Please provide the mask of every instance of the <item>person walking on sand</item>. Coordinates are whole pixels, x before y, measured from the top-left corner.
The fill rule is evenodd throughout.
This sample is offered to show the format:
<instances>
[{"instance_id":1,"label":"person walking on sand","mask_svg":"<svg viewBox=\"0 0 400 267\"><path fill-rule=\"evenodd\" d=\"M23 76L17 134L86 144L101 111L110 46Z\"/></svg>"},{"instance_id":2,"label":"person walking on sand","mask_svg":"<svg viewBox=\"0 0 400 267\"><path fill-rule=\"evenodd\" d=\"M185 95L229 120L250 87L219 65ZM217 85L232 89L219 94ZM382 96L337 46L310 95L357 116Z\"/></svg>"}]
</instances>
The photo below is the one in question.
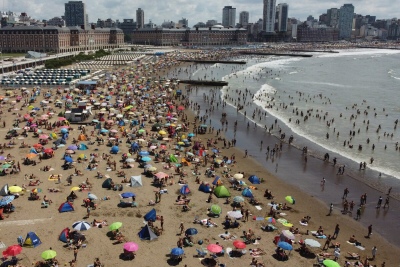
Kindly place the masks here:
<instances>
[{"instance_id":1,"label":"person walking on sand","mask_svg":"<svg viewBox=\"0 0 400 267\"><path fill-rule=\"evenodd\" d=\"M360 206L357 210L356 215L356 220L360 220L361 212L361 208Z\"/></svg>"},{"instance_id":2,"label":"person walking on sand","mask_svg":"<svg viewBox=\"0 0 400 267\"><path fill-rule=\"evenodd\" d=\"M334 234L332 235L332 239L336 239L337 238L340 231L339 223L338 225L337 223L335 227Z\"/></svg>"},{"instance_id":3,"label":"person walking on sand","mask_svg":"<svg viewBox=\"0 0 400 267\"><path fill-rule=\"evenodd\" d=\"M377 206L376 207L377 209L382 207L381 206L383 200L381 196L380 196L378 200Z\"/></svg>"},{"instance_id":4,"label":"person walking on sand","mask_svg":"<svg viewBox=\"0 0 400 267\"><path fill-rule=\"evenodd\" d=\"M349 189L347 188L345 188L344 191L342 198L343 199L347 198L348 192L349 194Z\"/></svg>"},{"instance_id":5,"label":"person walking on sand","mask_svg":"<svg viewBox=\"0 0 400 267\"><path fill-rule=\"evenodd\" d=\"M370 260L375 260L377 249L377 248L375 245L372 249L372 259Z\"/></svg>"},{"instance_id":6,"label":"person walking on sand","mask_svg":"<svg viewBox=\"0 0 400 267\"><path fill-rule=\"evenodd\" d=\"M386 206L389 208L389 198L390 200L389 195L387 198L386 196L385 202L383 207L385 210Z\"/></svg>"},{"instance_id":7,"label":"person walking on sand","mask_svg":"<svg viewBox=\"0 0 400 267\"><path fill-rule=\"evenodd\" d=\"M333 203L330 204L329 212L328 216L330 216L332 214L333 210Z\"/></svg>"},{"instance_id":8,"label":"person walking on sand","mask_svg":"<svg viewBox=\"0 0 400 267\"><path fill-rule=\"evenodd\" d=\"M161 229L163 232L164 229L163 227L164 223L164 219L162 215L160 218Z\"/></svg>"},{"instance_id":9,"label":"person walking on sand","mask_svg":"<svg viewBox=\"0 0 400 267\"><path fill-rule=\"evenodd\" d=\"M90 217L90 213L91 209L89 205L87 208L87 216L85 217L89 218Z\"/></svg>"},{"instance_id":10,"label":"person walking on sand","mask_svg":"<svg viewBox=\"0 0 400 267\"><path fill-rule=\"evenodd\" d=\"M75 247L73 252L74 258L75 263L77 261L78 249L79 248Z\"/></svg>"},{"instance_id":11,"label":"person walking on sand","mask_svg":"<svg viewBox=\"0 0 400 267\"><path fill-rule=\"evenodd\" d=\"M178 235L182 235L185 229L184 224L183 226L183 222L181 222L179 227L180 231L180 234Z\"/></svg>"},{"instance_id":12,"label":"person walking on sand","mask_svg":"<svg viewBox=\"0 0 400 267\"><path fill-rule=\"evenodd\" d=\"M367 238L371 238L370 237L372 233L372 224L368 226L368 231Z\"/></svg>"},{"instance_id":13,"label":"person walking on sand","mask_svg":"<svg viewBox=\"0 0 400 267\"><path fill-rule=\"evenodd\" d=\"M245 159L248 155L248 150L246 148L245 153L245 157L244 155Z\"/></svg>"},{"instance_id":14,"label":"person walking on sand","mask_svg":"<svg viewBox=\"0 0 400 267\"><path fill-rule=\"evenodd\" d=\"M245 214L245 221L247 222L249 217L249 213L250 213L248 209L246 209Z\"/></svg>"}]
</instances>

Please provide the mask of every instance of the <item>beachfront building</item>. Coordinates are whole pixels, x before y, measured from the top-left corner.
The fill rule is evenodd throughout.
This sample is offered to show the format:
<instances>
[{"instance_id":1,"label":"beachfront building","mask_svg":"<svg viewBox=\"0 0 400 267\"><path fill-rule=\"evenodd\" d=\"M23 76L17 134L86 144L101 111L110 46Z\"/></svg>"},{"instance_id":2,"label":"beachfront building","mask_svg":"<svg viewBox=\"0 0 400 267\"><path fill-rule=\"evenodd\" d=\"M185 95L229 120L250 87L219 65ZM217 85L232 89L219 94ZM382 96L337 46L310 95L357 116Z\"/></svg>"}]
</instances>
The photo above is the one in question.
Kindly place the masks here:
<instances>
[{"instance_id":1,"label":"beachfront building","mask_svg":"<svg viewBox=\"0 0 400 267\"><path fill-rule=\"evenodd\" d=\"M236 8L234 8L231 6L226 6L223 8L222 17L222 25L225 27L235 27L236 23Z\"/></svg>"},{"instance_id":2,"label":"beachfront building","mask_svg":"<svg viewBox=\"0 0 400 267\"><path fill-rule=\"evenodd\" d=\"M88 23L85 5L86 4L81 1L70 1L67 3L65 3L65 16L66 26L77 26L81 27L83 24L86 29Z\"/></svg>"},{"instance_id":3,"label":"beachfront building","mask_svg":"<svg viewBox=\"0 0 400 267\"><path fill-rule=\"evenodd\" d=\"M306 24L301 24L303 25L297 25L297 29L296 38L298 42L331 42L336 41L338 40L338 36L339 34L338 29L322 25L318 27L310 27ZM293 32L293 27L292 30Z\"/></svg>"},{"instance_id":4,"label":"beachfront building","mask_svg":"<svg viewBox=\"0 0 400 267\"><path fill-rule=\"evenodd\" d=\"M240 26L246 28L249 23L249 12L247 11L242 11L241 13L240 11L239 18L239 22Z\"/></svg>"},{"instance_id":5,"label":"beachfront building","mask_svg":"<svg viewBox=\"0 0 400 267\"><path fill-rule=\"evenodd\" d=\"M52 18L48 20L47 20L46 24L50 26L52 26L65 27L66 25L66 24L65 20L59 17L54 17Z\"/></svg>"},{"instance_id":6,"label":"beachfront building","mask_svg":"<svg viewBox=\"0 0 400 267\"><path fill-rule=\"evenodd\" d=\"M136 24L138 29L144 28L144 11L140 8L139 7L136 11Z\"/></svg>"},{"instance_id":7,"label":"beachfront building","mask_svg":"<svg viewBox=\"0 0 400 267\"><path fill-rule=\"evenodd\" d=\"M277 27L278 25L277 30L279 32L285 32L287 31L288 17L288 11L289 7L288 4L284 3L280 3L282 4L278 4L277 9L277 13L278 15L277 20L278 20Z\"/></svg>"},{"instance_id":8,"label":"beachfront building","mask_svg":"<svg viewBox=\"0 0 400 267\"><path fill-rule=\"evenodd\" d=\"M23 53L29 51L63 53L68 52L117 48L124 44L124 35L121 29L113 28L83 29L83 27L62 27L48 26L44 27L38 26L18 26L12 27L9 26L0 28L0 50L9 53Z\"/></svg>"},{"instance_id":9,"label":"beachfront building","mask_svg":"<svg viewBox=\"0 0 400 267\"><path fill-rule=\"evenodd\" d=\"M140 44L162 46L192 46L215 45L242 45L247 43L247 30L243 29L231 28L229 29L221 27L210 27L208 28L202 28L188 29L190 28L174 29L159 28L151 29L138 29L132 33L132 42L136 44Z\"/></svg>"},{"instance_id":10,"label":"beachfront building","mask_svg":"<svg viewBox=\"0 0 400 267\"><path fill-rule=\"evenodd\" d=\"M268 34L276 32L274 31L276 10L276 0L264 0L263 11L263 31L264 31Z\"/></svg>"},{"instance_id":11,"label":"beachfront building","mask_svg":"<svg viewBox=\"0 0 400 267\"><path fill-rule=\"evenodd\" d=\"M337 28L339 23L339 9L337 8L331 8L327 10L327 26L334 27L332 28Z\"/></svg>"},{"instance_id":12,"label":"beachfront building","mask_svg":"<svg viewBox=\"0 0 400 267\"><path fill-rule=\"evenodd\" d=\"M339 39L343 39L348 40L351 38L353 25L354 11L354 6L351 4L345 4L340 8L339 15Z\"/></svg>"}]
</instances>

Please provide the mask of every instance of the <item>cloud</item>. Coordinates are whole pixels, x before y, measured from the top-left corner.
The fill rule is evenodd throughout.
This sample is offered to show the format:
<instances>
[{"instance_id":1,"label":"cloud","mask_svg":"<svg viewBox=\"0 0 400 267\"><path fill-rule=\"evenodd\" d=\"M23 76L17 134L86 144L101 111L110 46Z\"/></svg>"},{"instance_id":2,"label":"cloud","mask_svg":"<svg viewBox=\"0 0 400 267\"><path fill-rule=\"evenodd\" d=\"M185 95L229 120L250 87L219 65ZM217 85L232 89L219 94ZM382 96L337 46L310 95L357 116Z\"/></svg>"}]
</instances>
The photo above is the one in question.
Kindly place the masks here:
<instances>
[{"instance_id":1,"label":"cloud","mask_svg":"<svg viewBox=\"0 0 400 267\"><path fill-rule=\"evenodd\" d=\"M140 7L145 11L145 22L148 22L150 18L155 24L160 24L164 21L177 21L183 17L189 19L189 25L193 25L200 21L205 22L210 19L214 19L221 22L222 18L222 8L226 5L230 5L236 8L236 19L238 23L240 11L249 11L250 15L250 21L254 22L262 17L263 0L232 0L228 2L220 0L206 1L169 0L171 1L149 0L140 2L128 0L85 0L86 7L90 22L96 22L98 18L103 19L111 18L114 20L118 19L131 18L136 19L136 9ZM32 0L28 1L5 1L5 9L17 12L26 12L32 17L38 19L49 19L55 16L61 16L64 12L64 4L68 1L64 0ZM281 1L289 4L289 17L293 17L305 20L308 15L312 15L317 18L328 9L334 7L338 8L344 4L352 1L346 0L304 0L300 1L296 0ZM390 19L399 15L400 5L400 1L386 0L377 1L373 0L352 0L356 14L369 15L374 15L379 19Z\"/></svg>"}]
</instances>

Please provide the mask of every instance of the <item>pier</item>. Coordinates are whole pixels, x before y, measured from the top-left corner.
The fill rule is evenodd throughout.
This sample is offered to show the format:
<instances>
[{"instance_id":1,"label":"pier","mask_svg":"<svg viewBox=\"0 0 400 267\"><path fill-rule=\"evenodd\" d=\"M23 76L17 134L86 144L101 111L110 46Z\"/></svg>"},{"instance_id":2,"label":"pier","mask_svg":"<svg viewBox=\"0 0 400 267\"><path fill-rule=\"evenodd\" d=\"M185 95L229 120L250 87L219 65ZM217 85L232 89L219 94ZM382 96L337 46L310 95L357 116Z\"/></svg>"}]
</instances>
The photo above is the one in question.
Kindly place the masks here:
<instances>
[{"instance_id":1,"label":"pier","mask_svg":"<svg viewBox=\"0 0 400 267\"><path fill-rule=\"evenodd\" d=\"M245 64L248 62L244 61L228 61L210 60L179 60L177 61L186 62L190 62L204 64L217 64L215 63L224 64Z\"/></svg>"},{"instance_id":2,"label":"pier","mask_svg":"<svg viewBox=\"0 0 400 267\"><path fill-rule=\"evenodd\" d=\"M219 81L201 80L180 80L179 83L183 83L188 84L202 86L227 86L228 84L228 82L223 81Z\"/></svg>"},{"instance_id":3,"label":"pier","mask_svg":"<svg viewBox=\"0 0 400 267\"><path fill-rule=\"evenodd\" d=\"M288 51L295 52L303 52L318 53L339 53L338 51L330 50L309 50L297 49L293 49Z\"/></svg>"},{"instance_id":4,"label":"pier","mask_svg":"<svg viewBox=\"0 0 400 267\"><path fill-rule=\"evenodd\" d=\"M278 53L260 52L243 51L238 53L248 55L257 55L274 56L278 56L295 57L311 57L314 55L306 54L296 54Z\"/></svg>"}]
</instances>

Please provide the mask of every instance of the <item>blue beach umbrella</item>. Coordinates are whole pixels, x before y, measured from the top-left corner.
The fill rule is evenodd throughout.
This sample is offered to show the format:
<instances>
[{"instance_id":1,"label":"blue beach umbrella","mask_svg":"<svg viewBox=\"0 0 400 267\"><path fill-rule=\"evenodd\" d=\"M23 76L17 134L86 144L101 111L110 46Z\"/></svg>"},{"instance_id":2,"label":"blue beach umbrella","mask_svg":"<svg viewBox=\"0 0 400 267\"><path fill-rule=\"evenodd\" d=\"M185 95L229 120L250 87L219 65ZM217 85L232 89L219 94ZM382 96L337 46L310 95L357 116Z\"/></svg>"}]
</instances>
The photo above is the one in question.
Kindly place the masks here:
<instances>
[{"instance_id":1,"label":"blue beach umbrella","mask_svg":"<svg viewBox=\"0 0 400 267\"><path fill-rule=\"evenodd\" d=\"M129 198L137 196L132 192L125 192L121 194L121 197L124 198Z\"/></svg>"},{"instance_id":2,"label":"blue beach umbrella","mask_svg":"<svg viewBox=\"0 0 400 267\"><path fill-rule=\"evenodd\" d=\"M0 202L0 206L4 206L7 205L12 202L15 198L15 196L13 195L9 195L11 196L6 196L1 199Z\"/></svg>"},{"instance_id":3,"label":"blue beach umbrella","mask_svg":"<svg viewBox=\"0 0 400 267\"><path fill-rule=\"evenodd\" d=\"M184 250L180 248L177 247L172 249L170 254L175 256L179 256L184 254Z\"/></svg>"},{"instance_id":4,"label":"blue beach umbrella","mask_svg":"<svg viewBox=\"0 0 400 267\"><path fill-rule=\"evenodd\" d=\"M198 232L198 230L194 228L188 228L185 232L185 234L190 235L196 235Z\"/></svg>"},{"instance_id":5,"label":"blue beach umbrella","mask_svg":"<svg viewBox=\"0 0 400 267\"><path fill-rule=\"evenodd\" d=\"M291 251L293 249L292 245L289 244L289 243L281 241L282 242L278 242L277 246L280 248L282 248L282 249Z\"/></svg>"},{"instance_id":6,"label":"blue beach umbrella","mask_svg":"<svg viewBox=\"0 0 400 267\"><path fill-rule=\"evenodd\" d=\"M141 156L145 156L149 155L149 152L147 151L140 151L139 154Z\"/></svg>"},{"instance_id":7,"label":"blue beach umbrella","mask_svg":"<svg viewBox=\"0 0 400 267\"><path fill-rule=\"evenodd\" d=\"M146 162L152 161L151 160L151 158L147 157L143 157L141 160L141 161Z\"/></svg>"},{"instance_id":8,"label":"blue beach umbrella","mask_svg":"<svg viewBox=\"0 0 400 267\"><path fill-rule=\"evenodd\" d=\"M190 133L189 132L188 137L194 137L196 135L194 133Z\"/></svg>"},{"instance_id":9,"label":"blue beach umbrella","mask_svg":"<svg viewBox=\"0 0 400 267\"><path fill-rule=\"evenodd\" d=\"M73 159L71 157L67 156L63 159L67 162L70 163L74 162L73 161Z\"/></svg>"}]
</instances>

